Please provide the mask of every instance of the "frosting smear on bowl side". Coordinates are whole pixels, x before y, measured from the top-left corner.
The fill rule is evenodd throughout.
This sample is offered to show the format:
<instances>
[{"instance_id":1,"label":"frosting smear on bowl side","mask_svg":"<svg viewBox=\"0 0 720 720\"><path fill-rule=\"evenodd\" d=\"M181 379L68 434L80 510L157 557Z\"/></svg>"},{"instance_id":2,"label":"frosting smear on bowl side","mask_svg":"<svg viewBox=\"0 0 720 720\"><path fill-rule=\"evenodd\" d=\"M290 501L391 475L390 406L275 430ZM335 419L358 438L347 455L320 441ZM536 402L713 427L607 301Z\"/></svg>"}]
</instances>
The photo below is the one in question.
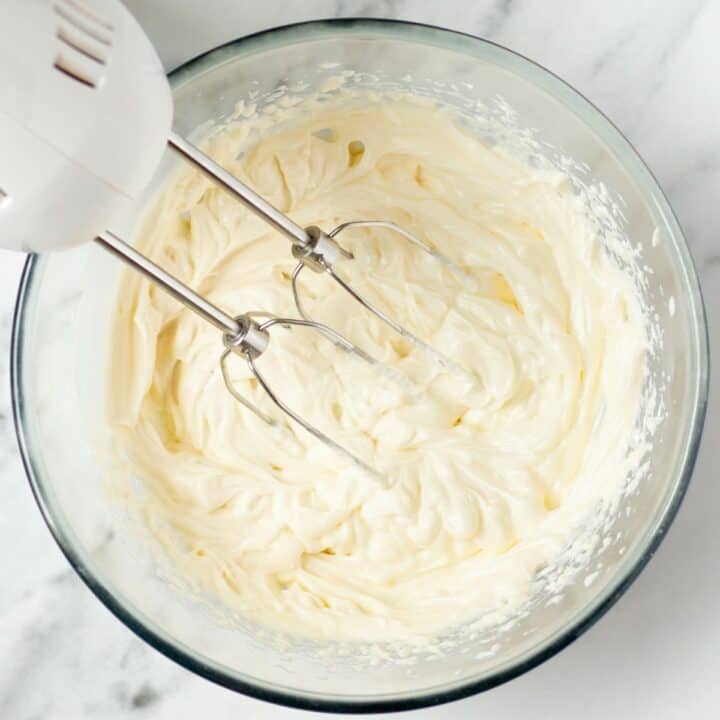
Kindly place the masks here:
<instances>
[{"instance_id":1,"label":"frosting smear on bowl side","mask_svg":"<svg viewBox=\"0 0 720 720\"><path fill-rule=\"evenodd\" d=\"M638 412L647 343L633 282L605 254L564 174L534 169L474 137L443 110L408 101L368 102L337 102L293 109L297 116L272 132L254 133L252 119L233 126L208 141L209 154L300 224L329 228L356 218L390 220L430 241L473 277L470 284L393 232L380 229L347 231L339 239L356 257L335 268L379 306L468 371L472 379L450 371L369 314L326 277L304 272L301 285L308 310L410 381L404 385L310 331L277 329L258 365L285 403L390 479L386 489L275 410L238 356L229 365L238 390L281 422L272 429L231 397L224 385L218 361L222 346L218 331L130 271L122 277L113 333L109 381L113 441L143 485L143 516L186 581L244 616L277 630L318 638L367 641L428 637L489 611L517 607L527 599L533 574L559 554L574 529L599 498L618 491L628 471L627 443ZM164 186L137 239L138 247L231 314L256 309L296 317L289 282L294 264L287 241L197 172L185 167Z\"/></svg>"}]
</instances>

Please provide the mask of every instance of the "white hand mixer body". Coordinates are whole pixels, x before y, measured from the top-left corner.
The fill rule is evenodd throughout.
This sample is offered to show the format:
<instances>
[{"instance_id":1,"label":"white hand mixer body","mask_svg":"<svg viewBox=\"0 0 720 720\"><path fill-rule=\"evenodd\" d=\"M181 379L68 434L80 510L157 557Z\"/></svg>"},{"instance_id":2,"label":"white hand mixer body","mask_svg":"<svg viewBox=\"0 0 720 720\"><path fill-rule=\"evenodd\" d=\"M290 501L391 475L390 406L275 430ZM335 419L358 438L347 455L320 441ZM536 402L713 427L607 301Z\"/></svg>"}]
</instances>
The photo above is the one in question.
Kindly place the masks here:
<instances>
[{"instance_id":1,"label":"white hand mixer body","mask_svg":"<svg viewBox=\"0 0 720 720\"><path fill-rule=\"evenodd\" d=\"M16 250L38 252L70 247L89 240L108 228L117 229L154 174L165 148L172 121L172 100L162 65L143 31L121 2L104 0L0 0L3 20L0 27L0 144L1 150L0 187L3 197L0 213L0 245Z\"/></svg>"},{"instance_id":2,"label":"white hand mixer body","mask_svg":"<svg viewBox=\"0 0 720 720\"><path fill-rule=\"evenodd\" d=\"M273 403L308 431L377 478L383 476L287 407L274 393L254 362L268 347L270 327L302 326L313 329L369 363L375 360L333 329L309 318L302 305L296 280L304 266L329 275L363 306L445 366L465 375L469 374L359 295L333 270L336 260L353 258L333 238L354 226L376 226L395 231L463 277L464 272L429 244L389 222L369 220L349 221L327 233L316 227L301 228L190 143L172 132L172 99L163 68L147 36L119 0L1 0L0 54L0 247L27 252L42 252L65 248L93 239L157 284L222 331L225 348L220 360L223 376L231 395L271 425L276 422L238 393L229 380L225 364L229 352L240 353ZM164 151L168 146L291 240L293 256L298 260L291 286L300 318L280 318L257 311L234 317L218 308L119 238L127 216L151 180Z\"/></svg>"}]
</instances>

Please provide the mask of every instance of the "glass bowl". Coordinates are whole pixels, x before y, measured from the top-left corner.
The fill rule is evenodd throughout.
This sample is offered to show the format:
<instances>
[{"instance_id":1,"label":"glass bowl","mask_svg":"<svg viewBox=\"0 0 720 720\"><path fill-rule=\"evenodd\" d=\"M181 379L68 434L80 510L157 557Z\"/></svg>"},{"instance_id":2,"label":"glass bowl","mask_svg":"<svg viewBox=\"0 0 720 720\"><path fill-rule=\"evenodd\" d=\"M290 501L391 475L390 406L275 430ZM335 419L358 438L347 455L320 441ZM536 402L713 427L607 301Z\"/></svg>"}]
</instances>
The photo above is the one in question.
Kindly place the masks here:
<instances>
[{"instance_id":1,"label":"glass bowl","mask_svg":"<svg viewBox=\"0 0 720 720\"><path fill-rule=\"evenodd\" d=\"M652 314L656 346L648 364L656 387L655 400L668 411L652 432L646 464L611 513L597 508L603 524L582 565L561 592L540 592L512 622L488 632L460 632L438 652L366 661L357 647L331 653L311 643L288 642L283 646L239 622L229 622L204 604L177 589L108 495L103 482L110 460L102 453L107 332L120 266L92 245L27 261L18 296L12 344L12 388L18 440L30 482L48 526L74 568L103 603L143 639L190 670L235 690L282 704L329 711L372 712L413 708L457 699L505 682L552 656L594 623L624 592L655 551L679 507L695 463L706 407L708 375L707 330L698 282L682 232L657 183L628 142L596 108L557 77L511 51L476 38L431 27L391 21L341 20L308 23L271 30L220 47L184 65L170 75L175 101L175 129L195 138L232 119L241 98L265 106L289 90L300 95L348 69L348 83L378 89L407 89L456 108L459 115L490 142L532 137L549 162L584 171L584 183L603 183L610 198L618 198L610 223L629 238L647 278L640 291ZM166 157L146 201L177 161ZM129 237L141 218L145 201L124 228Z\"/></svg>"}]
</instances>

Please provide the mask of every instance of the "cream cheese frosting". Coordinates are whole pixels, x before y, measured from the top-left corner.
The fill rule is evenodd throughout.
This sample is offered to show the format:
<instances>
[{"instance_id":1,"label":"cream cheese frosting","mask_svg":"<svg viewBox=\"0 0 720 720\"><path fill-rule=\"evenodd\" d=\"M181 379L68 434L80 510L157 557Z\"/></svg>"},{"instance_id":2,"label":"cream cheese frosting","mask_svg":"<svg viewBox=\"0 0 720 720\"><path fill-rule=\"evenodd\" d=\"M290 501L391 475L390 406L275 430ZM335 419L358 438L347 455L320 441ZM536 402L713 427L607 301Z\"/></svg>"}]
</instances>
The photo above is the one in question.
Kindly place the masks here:
<instances>
[{"instance_id":1,"label":"cream cheese frosting","mask_svg":"<svg viewBox=\"0 0 720 720\"><path fill-rule=\"evenodd\" d=\"M409 389L310 331L273 328L269 349L257 362L277 393L291 407L391 480L385 488L274 409L240 358L232 358L231 371L236 388L281 422L272 429L230 397L217 364L222 347L218 331L129 271L122 279L113 337L109 380L112 436L144 487L143 517L188 582L238 613L272 628L318 638L367 641L430 636L491 611L516 607L526 600L534 573L556 556L597 499L618 489L628 470L626 449L639 406L646 345L641 312L631 280L605 255L580 200L562 173L534 169L477 139L446 111L415 102L368 100L300 106L281 128L259 133L250 118L213 137L206 146L212 156L300 224L329 228L353 219L389 219L434 244L473 278L469 284L398 235L385 230L351 230L340 237L356 259L337 264L338 272L390 314L469 372L471 380L442 366L364 310L327 278L305 271L301 285L308 310L410 381ZM258 310L296 317L289 280L294 264L287 241L194 170L185 167L164 186L137 240L138 247L230 313Z\"/></svg>"}]
</instances>

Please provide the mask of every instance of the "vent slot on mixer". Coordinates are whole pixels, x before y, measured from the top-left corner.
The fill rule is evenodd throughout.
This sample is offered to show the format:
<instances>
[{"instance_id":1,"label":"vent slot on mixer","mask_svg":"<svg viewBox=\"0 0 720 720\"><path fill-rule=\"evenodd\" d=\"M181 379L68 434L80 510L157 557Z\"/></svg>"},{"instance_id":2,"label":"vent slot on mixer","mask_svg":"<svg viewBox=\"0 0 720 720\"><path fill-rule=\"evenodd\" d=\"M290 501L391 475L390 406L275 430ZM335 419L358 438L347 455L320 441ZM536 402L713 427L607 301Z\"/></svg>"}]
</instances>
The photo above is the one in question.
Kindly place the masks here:
<instances>
[{"instance_id":1,"label":"vent slot on mixer","mask_svg":"<svg viewBox=\"0 0 720 720\"><path fill-rule=\"evenodd\" d=\"M96 41L108 47L112 45L112 38L111 29L101 21L96 19L85 12L81 12L75 9L78 5L75 0L71 3L65 0L56 3L53 8L56 14L75 29Z\"/></svg>"},{"instance_id":2,"label":"vent slot on mixer","mask_svg":"<svg viewBox=\"0 0 720 720\"><path fill-rule=\"evenodd\" d=\"M105 65L107 61L107 57L95 46L86 40L84 36L62 27L57 30L57 38L68 47L96 62Z\"/></svg>"},{"instance_id":3,"label":"vent slot on mixer","mask_svg":"<svg viewBox=\"0 0 720 720\"><path fill-rule=\"evenodd\" d=\"M112 25L78 0L57 0L52 8L59 19L56 35L60 45L60 51L55 60L54 67L68 77L94 89L103 83L104 75L100 67L107 64L112 43Z\"/></svg>"},{"instance_id":4,"label":"vent slot on mixer","mask_svg":"<svg viewBox=\"0 0 720 720\"><path fill-rule=\"evenodd\" d=\"M90 8L79 0L60 0L59 5L63 5L71 9L84 16L89 20L94 22L112 32L114 29L113 25L94 10Z\"/></svg>"},{"instance_id":5,"label":"vent slot on mixer","mask_svg":"<svg viewBox=\"0 0 720 720\"><path fill-rule=\"evenodd\" d=\"M57 57L54 63L54 67L68 77L85 85L92 88L97 87L97 82L95 78L88 74L86 70L81 67L71 59L61 53Z\"/></svg>"}]
</instances>

